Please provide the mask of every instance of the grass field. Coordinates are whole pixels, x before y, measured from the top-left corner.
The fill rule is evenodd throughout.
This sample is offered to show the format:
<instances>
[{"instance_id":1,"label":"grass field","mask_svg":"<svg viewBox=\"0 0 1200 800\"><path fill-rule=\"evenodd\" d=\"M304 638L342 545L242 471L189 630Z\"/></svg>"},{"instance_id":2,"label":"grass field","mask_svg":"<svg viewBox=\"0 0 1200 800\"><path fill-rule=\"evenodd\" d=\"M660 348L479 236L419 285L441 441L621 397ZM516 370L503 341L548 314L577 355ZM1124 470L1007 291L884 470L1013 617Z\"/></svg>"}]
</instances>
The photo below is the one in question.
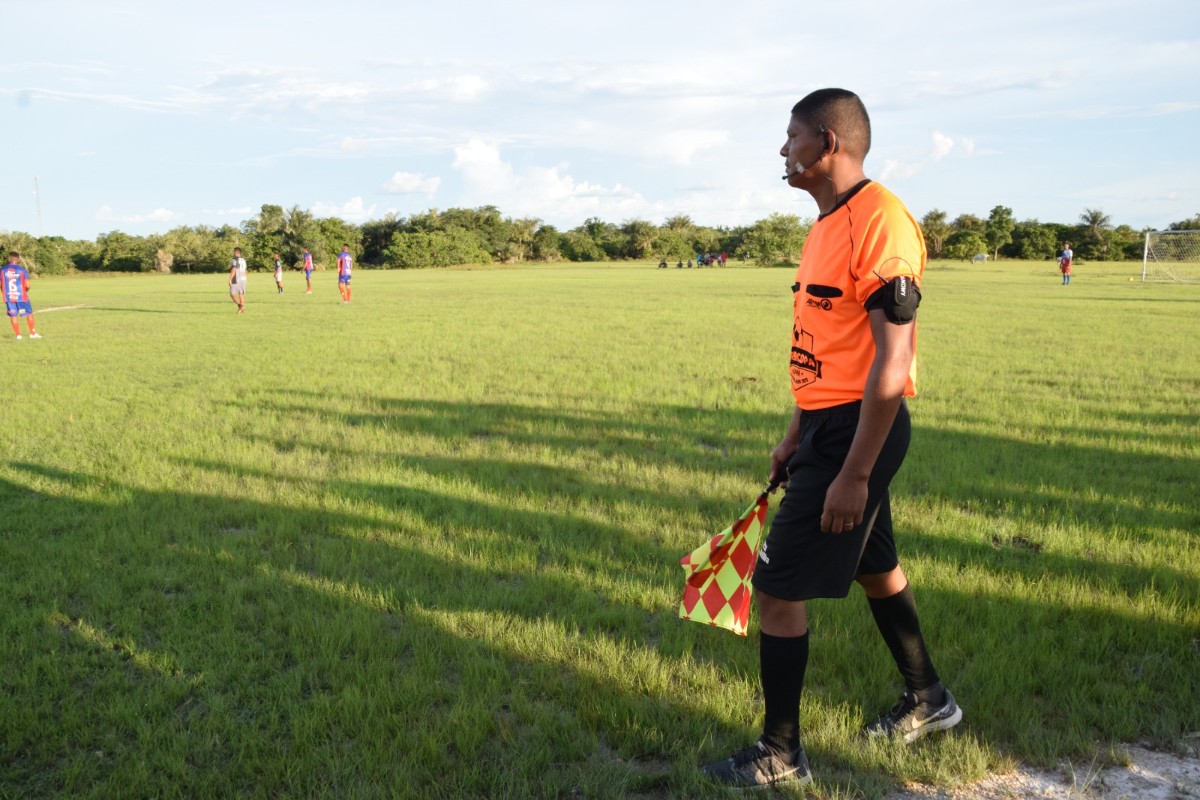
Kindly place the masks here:
<instances>
[{"instance_id":1,"label":"grass field","mask_svg":"<svg viewBox=\"0 0 1200 800\"><path fill-rule=\"evenodd\" d=\"M677 620L682 555L725 526L757 493L791 409L786 375L792 272L784 269L665 270L636 266L356 273L355 303L344 307L327 272L309 297L293 273L279 297L268 274L251 274L247 314L236 318L221 276L74 277L36 280L31 291L42 341L0 339L7 431L0 445L0 797L722 797L695 775L697 766L752 741L760 726L756 640ZM801 715L819 797L879 797L905 780L951 786L1023 763L1108 760L1112 744L1139 740L1170 749L1200 727L1200 313L1200 287L1131 283L1141 264L1080 265L1066 288L1051 263L931 264L921 314L921 396L911 403L915 441L892 492L899 542L939 670L966 710L959 729L909 748L856 742L855 729L891 704L902 687L861 597L811 604L813 645Z\"/></svg>"}]
</instances>

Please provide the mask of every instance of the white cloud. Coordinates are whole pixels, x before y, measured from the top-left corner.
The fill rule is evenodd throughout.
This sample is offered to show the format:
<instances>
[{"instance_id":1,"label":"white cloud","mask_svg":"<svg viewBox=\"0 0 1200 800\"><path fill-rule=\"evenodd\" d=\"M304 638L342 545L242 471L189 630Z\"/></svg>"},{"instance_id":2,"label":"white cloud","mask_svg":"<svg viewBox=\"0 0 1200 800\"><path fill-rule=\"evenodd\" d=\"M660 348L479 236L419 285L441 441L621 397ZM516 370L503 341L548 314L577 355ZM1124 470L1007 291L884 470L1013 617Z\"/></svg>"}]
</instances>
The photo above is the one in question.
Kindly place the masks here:
<instances>
[{"instance_id":1,"label":"white cloud","mask_svg":"<svg viewBox=\"0 0 1200 800\"><path fill-rule=\"evenodd\" d=\"M97 221L108 222L132 223L165 222L180 218L182 214L163 208L159 208L144 214L116 214L111 207L104 205L97 210L94 217Z\"/></svg>"},{"instance_id":2,"label":"white cloud","mask_svg":"<svg viewBox=\"0 0 1200 800\"><path fill-rule=\"evenodd\" d=\"M567 164L551 166L534 165L519 170L502 158L499 147L477 139L457 148L453 167L462 174L466 191L470 202L496 205L513 217L535 216L554 223L574 226L590 215L614 220L637 216L651 216L663 210L651 203L638 191L618 183L610 187L578 180L566 173Z\"/></svg>"},{"instance_id":3,"label":"white cloud","mask_svg":"<svg viewBox=\"0 0 1200 800\"><path fill-rule=\"evenodd\" d=\"M954 153L959 157L968 157L975 154L975 144L972 138L966 137L954 138L935 129L931 134L931 149L927 156L907 160L897 159L886 159L879 176L880 180L903 179L912 177L930 164L941 160Z\"/></svg>"},{"instance_id":4,"label":"white cloud","mask_svg":"<svg viewBox=\"0 0 1200 800\"><path fill-rule=\"evenodd\" d=\"M742 14L708 1L688 6L618 2L618 12L596 15L589 7L537 2L482 8L470 19L435 6L380 5L349 49L314 44L313 30L353 28L362 3L320 8L301 2L283 16L222 0L202 15L147 0L121 0L137 9L142 47L112 47L130 34L103 4L76 3L83 24L42 41L35 61L0 63L0 101L21 116L5 142L30 175L55 163L79 176L46 196L55 215L81 227L72 236L141 219L144 228L196 222L193 206L253 201L253 208L204 211L205 218L232 222L252 216L261 201L290 206L323 197L317 211L347 217L381 213L394 204L405 214L433 196L442 207L495 203L504 214L560 218L574 226L591 214L610 220L686 213L707 224L732 224L776 210L811 207L810 199L779 182L777 153L791 104L826 79L796 74L796 63L841 65L835 82L861 93L879 132L869 175L906 180L905 199L921 190L956 213L1005 201L1019 215L1071 221L1087 201L1040 187L1046 175L1064 173L1079 187L1144 172L1147 164L1120 158L1121 143L1148 132L1170 146L1163 173L1141 193L1166 197L1153 214L1164 221L1188 217L1194 208L1196 155L1187 146L1200 105L1187 76L1200 67L1200 49L1181 16L1182 0L1151 0L1148 13L1130 17L1116 0L1103 0L1082 15L1075 4L1018 3L996 19L931 13L872 0L851 0L864 48L878 48L899 37L927 42L894 70L839 60L838 42L786 24L762 24L783 7L777 2L752 2ZM12 29L51 30L59 3L5 3ZM1098 195L1117 222L1148 213L1131 196ZM0 195L0 218L28 216L28 191ZM1008 158L1004 170L983 162L1000 147ZM114 179L126 180L125 195L104 194ZM395 30L419 31L397 49ZM145 137L108 136L120 130L145 130ZM1065 30L1088 47L1063 46ZM43 135L46 130L75 130L68 138Z\"/></svg>"},{"instance_id":5,"label":"white cloud","mask_svg":"<svg viewBox=\"0 0 1200 800\"><path fill-rule=\"evenodd\" d=\"M452 137L448 132L440 131L414 131L403 134L393 132L388 135L372 136L344 136L337 141L336 148L339 152L349 154L374 154L379 153L390 155L398 153L425 152L448 150L452 147L454 141L458 141L461 137ZM307 148L299 154L323 157L330 155L330 149L326 144ZM395 126L390 126L394 132Z\"/></svg>"},{"instance_id":6,"label":"white cloud","mask_svg":"<svg viewBox=\"0 0 1200 800\"><path fill-rule=\"evenodd\" d=\"M29 105L39 98L45 98L58 101L85 101L113 107L156 112L173 112L187 110L184 104L173 100L149 100L122 94L55 90L47 88L32 87L28 89L16 90L18 102L22 105Z\"/></svg>"},{"instance_id":7,"label":"white cloud","mask_svg":"<svg viewBox=\"0 0 1200 800\"><path fill-rule=\"evenodd\" d=\"M933 144L933 149L932 160L938 160L949 154L954 147L954 140L950 137L943 134L936 130L932 132Z\"/></svg>"},{"instance_id":8,"label":"white cloud","mask_svg":"<svg viewBox=\"0 0 1200 800\"><path fill-rule=\"evenodd\" d=\"M469 185L482 192L500 192L512 189L516 183L516 177L511 165L501 160L498 147L484 142L478 139L472 139L466 145L455 147L455 158L452 167L462 172Z\"/></svg>"},{"instance_id":9,"label":"white cloud","mask_svg":"<svg viewBox=\"0 0 1200 800\"><path fill-rule=\"evenodd\" d=\"M360 137L346 136L339 141L337 147L340 152L354 154L367 153L373 151L385 151L395 148L402 140L397 137Z\"/></svg>"},{"instance_id":10,"label":"white cloud","mask_svg":"<svg viewBox=\"0 0 1200 800\"><path fill-rule=\"evenodd\" d=\"M1099 104L1087 107L1046 109L1032 112L1020 111L1007 116L1012 119L1052 119L1097 120L1107 119L1159 117L1192 113L1200 109L1200 103L1179 101L1139 105L1115 105Z\"/></svg>"},{"instance_id":11,"label":"white cloud","mask_svg":"<svg viewBox=\"0 0 1200 800\"><path fill-rule=\"evenodd\" d=\"M685 166L691 164L697 155L704 151L720 147L728 143L731 137L728 130L700 130L677 130L653 139L649 147L649 155L662 158L672 163Z\"/></svg>"},{"instance_id":12,"label":"white cloud","mask_svg":"<svg viewBox=\"0 0 1200 800\"><path fill-rule=\"evenodd\" d=\"M885 160L883 168L880 172L879 179L884 182L895 179L903 179L911 177L919 172L923 165L923 162L904 162L893 159Z\"/></svg>"},{"instance_id":13,"label":"white cloud","mask_svg":"<svg viewBox=\"0 0 1200 800\"><path fill-rule=\"evenodd\" d=\"M488 89L488 84L484 79L476 75L464 75L450 78L446 80L435 82L435 86L431 87L431 91L435 93L444 93L454 100L461 102L473 101L480 98Z\"/></svg>"},{"instance_id":14,"label":"white cloud","mask_svg":"<svg viewBox=\"0 0 1200 800\"><path fill-rule=\"evenodd\" d=\"M440 177L425 178L421 173L409 173L398 170L383 186L383 192L391 194L434 194L442 182Z\"/></svg>"},{"instance_id":15,"label":"white cloud","mask_svg":"<svg viewBox=\"0 0 1200 800\"><path fill-rule=\"evenodd\" d=\"M335 217L352 222L362 222L373 218L377 207L373 204L367 208L361 196L355 196L340 206L335 203L319 202L314 203L311 210L314 216L318 218Z\"/></svg>"},{"instance_id":16,"label":"white cloud","mask_svg":"<svg viewBox=\"0 0 1200 800\"><path fill-rule=\"evenodd\" d=\"M224 70L211 74L191 88L173 89L171 101L191 107L199 106L261 117L270 117L279 112L291 112L299 109L312 113L344 114L352 118L377 119L390 113L413 115L412 103L466 103L480 100L489 92L490 84L477 74L455 74L401 81L385 80L376 75L354 72L351 77L342 78L336 70L319 71L311 68L286 68L246 66ZM352 150L357 140L349 137L342 140L343 149Z\"/></svg>"}]
</instances>

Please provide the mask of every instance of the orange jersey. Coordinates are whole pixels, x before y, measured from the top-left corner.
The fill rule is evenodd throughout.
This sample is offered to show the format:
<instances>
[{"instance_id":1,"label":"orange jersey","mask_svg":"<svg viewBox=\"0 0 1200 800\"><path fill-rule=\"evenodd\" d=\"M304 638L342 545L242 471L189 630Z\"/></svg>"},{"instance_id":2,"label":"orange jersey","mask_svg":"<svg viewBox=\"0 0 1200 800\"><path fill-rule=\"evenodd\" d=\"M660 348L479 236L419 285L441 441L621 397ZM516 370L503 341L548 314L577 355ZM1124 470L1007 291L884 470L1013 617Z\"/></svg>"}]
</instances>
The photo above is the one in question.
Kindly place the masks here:
<instances>
[{"instance_id":1,"label":"orange jersey","mask_svg":"<svg viewBox=\"0 0 1200 800\"><path fill-rule=\"evenodd\" d=\"M877 183L865 182L815 223L806 240L794 286L794 318L790 370L792 390L798 407L810 411L860 400L876 350L864 303L888 280L903 275L920 284L926 262L926 250L919 225L899 199ZM904 396L915 396L916 360L914 355Z\"/></svg>"}]
</instances>

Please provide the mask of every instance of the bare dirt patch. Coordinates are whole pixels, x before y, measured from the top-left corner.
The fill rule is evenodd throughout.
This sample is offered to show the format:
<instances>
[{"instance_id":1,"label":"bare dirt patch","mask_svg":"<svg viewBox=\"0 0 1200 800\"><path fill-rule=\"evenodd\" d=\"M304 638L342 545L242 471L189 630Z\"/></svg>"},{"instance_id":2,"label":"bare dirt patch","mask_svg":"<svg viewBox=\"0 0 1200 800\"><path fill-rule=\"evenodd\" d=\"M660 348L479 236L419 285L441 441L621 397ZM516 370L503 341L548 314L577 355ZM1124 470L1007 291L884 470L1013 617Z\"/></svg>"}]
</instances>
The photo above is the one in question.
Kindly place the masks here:
<instances>
[{"instance_id":1,"label":"bare dirt patch","mask_svg":"<svg viewBox=\"0 0 1200 800\"><path fill-rule=\"evenodd\" d=\"M890 796L887 800L1014 800L1018 798L1043 798L1050 800L1190 800L1200 797L1200 762L1194 746L1189 746L1185 754L1154 751L1138 745L1122 747L1129 764L1106 766L1064 763L1054 772L1023 767L1012 773L992 776L954 790L913 786Z\"/></svg>"}]
</instances>

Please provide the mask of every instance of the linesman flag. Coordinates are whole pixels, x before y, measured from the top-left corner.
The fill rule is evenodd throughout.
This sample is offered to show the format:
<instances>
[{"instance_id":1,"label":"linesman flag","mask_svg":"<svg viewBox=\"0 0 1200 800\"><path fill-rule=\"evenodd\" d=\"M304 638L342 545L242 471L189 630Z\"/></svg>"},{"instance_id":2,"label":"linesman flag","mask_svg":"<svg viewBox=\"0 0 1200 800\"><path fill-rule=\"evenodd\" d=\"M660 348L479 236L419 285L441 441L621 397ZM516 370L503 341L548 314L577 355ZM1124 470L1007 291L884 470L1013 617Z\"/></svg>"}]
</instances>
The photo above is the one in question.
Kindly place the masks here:
<instances>
[{"instance_id":1,"label":"linesman flag","mask_svg":"<svg viewBox=\"0 0 1200 800\"><path fill-rule=\"evenodd\" d=\"M741 636L746 635L752 599L751 578L755 568L768 506L768 495L778 484L773 481L743 514L725 530L681 559L686 575L686 582L679 610L681 618L728 629Z\"/></svg>"}]
</instances>

